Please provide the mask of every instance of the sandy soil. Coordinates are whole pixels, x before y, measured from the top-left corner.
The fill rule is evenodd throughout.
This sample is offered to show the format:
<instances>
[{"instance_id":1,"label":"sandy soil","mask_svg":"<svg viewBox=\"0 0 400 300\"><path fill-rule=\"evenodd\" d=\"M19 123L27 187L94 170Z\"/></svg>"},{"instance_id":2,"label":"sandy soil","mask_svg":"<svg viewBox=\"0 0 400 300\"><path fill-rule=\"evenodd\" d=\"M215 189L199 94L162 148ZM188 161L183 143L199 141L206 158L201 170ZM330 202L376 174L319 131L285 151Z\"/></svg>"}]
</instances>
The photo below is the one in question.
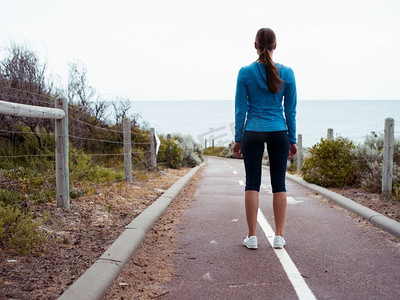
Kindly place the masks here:
<instances>
[{"instance_id":1,"label":"sandy soil","mask_svg":"<svg viewBox=\"0 0 400 300\"><path fill-rule=\"evenodd\" d=\"M168 170L159 176L154 175L150 180L128 184L118 184L105 191L99 191L99 195L73 202L70 211L55 208L54 204L49 203L41 210L47 210L51 215L51 219L43 226L48 232L50 241L46 248L24 257L14 256L3 251L0 255L2 263L0 277L0 299L55 299L93 263L121 233L125 225L141 212L179 178L189 170ZM125 267L104 298L108 300L137 299L162 299L167 292L163 287L175 273L171 258L174 254L176 246L174 237L179 233L176 229L182 212L187 209L196 191L197 184L201 177L200 170L179 195L147 234L145 239L130 261ZM379 194L374 194L355 189L334 189L334 191L400 222L400 203L381 199ZM7 263L11 259L16 259L15 263Z\"/></svg>"}]
</instances>

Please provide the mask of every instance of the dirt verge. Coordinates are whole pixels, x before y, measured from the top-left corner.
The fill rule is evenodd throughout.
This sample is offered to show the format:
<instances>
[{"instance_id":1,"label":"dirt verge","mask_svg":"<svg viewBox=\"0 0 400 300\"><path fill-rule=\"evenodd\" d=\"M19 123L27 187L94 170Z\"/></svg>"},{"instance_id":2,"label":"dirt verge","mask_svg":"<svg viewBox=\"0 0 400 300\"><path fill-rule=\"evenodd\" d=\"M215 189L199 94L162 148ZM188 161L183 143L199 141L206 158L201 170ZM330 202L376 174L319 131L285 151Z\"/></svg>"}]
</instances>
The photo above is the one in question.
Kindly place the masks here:
<instances>
[{"instance_id":1,"label":"dirt verge","mask_svg":"<svg viewBox=\"0 0 400 300\"><path fill-rule=\"evenodd\" d=\"M360 189L352 188L335 188L337 189L330 188L330 190L354 201L381 214L390 218L400 223L400 201L394 201L381 197L381 194L371 193Z\"/></svg>"}]
</instances>

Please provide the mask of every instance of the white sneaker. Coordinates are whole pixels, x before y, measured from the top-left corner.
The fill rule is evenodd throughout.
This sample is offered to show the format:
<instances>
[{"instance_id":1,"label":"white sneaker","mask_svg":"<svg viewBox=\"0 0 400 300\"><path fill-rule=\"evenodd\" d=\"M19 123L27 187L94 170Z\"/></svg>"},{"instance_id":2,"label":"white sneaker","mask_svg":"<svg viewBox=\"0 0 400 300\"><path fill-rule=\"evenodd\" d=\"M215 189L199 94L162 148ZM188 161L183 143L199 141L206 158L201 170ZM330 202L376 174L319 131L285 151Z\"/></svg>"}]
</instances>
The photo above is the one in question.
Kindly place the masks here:
<instances>
[{"instance_id":1,"label":"white sneaker","mask_svg":"<svg viewBox=\"0 0 400 300\"><path fill-rule=\"evenodd\" d=\"M249 236L251 237L246 237L243 241L243 245L247 247L249 249L258 249L258 241L256 236Z\"/></svg>"},{"instance_id":2,"label":"white sneaker","mask_svg":"<svg viewBox=\"0 0 400 300\"><path fill-rule=\"evenodd\" d=\"M273 247L276 249L282 249L286 244L286 242L284 238L280 236L275 236L274 238Z\"/></svg>"}]
</instances>

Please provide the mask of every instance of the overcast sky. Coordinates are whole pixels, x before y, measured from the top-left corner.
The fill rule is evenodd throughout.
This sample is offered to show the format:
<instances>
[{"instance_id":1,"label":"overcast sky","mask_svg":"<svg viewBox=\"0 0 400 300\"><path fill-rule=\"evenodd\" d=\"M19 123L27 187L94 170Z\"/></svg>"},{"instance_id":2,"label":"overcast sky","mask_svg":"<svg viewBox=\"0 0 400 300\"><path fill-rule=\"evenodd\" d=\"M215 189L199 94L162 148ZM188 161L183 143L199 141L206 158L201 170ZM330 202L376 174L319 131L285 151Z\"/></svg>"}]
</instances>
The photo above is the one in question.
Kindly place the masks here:
<instances>
[{"instance_id":1,"label":"overcast sky","mask_svg":"<svg viewBox=\"0 0 400 300\"><path fill-rule=\"evenodd\" d=\"M310 0L265 1L207 0L198 1L182 0L70 0L66 1L46 0L0 0L0 47L4 50L12 42L27 44L29 48L37 53L43 62L47 61L48 73L60 76L65 87L68 76L68 64L74 61L85 63L88 73L89 83L104 97L124 96L134 100L230 100L234 98L237 74L240 67L251 63L257 59L253 45L256 32L260 27L270 27L276 32L278 45L273 60L293 68L296 76L299 99L400 99L400 0L340 0L332 1Z\"/></svg>"}]
</instances>

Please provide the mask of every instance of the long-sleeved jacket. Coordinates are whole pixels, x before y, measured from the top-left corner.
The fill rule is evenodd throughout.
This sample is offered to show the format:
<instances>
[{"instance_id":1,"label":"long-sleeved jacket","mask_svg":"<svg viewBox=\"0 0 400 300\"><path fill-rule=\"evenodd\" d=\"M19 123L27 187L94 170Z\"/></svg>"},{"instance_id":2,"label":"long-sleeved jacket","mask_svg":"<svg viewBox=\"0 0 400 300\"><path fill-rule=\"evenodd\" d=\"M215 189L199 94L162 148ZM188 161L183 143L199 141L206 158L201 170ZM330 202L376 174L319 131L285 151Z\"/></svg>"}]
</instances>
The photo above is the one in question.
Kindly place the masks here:
<instances>
[{"instance_id":1,"label":"long-sleeved jacket","mask_svg":"<svg viewBox=\"0 0 400 300\"><path fill-rule=\"evenodd\" d=\"M279 64L275 64L278 70L280 77L283 81L282 89L277 93L273 93L268 89L265 67L262 63L255 62L250 65L240 69L237 80L237 84L235 100L235 142L241 142L242 136L244 130L264 132L287 130L290 143L296 144L296 114L297 96L295 79L293 69Z\"/></svg>"}]
</instances>

